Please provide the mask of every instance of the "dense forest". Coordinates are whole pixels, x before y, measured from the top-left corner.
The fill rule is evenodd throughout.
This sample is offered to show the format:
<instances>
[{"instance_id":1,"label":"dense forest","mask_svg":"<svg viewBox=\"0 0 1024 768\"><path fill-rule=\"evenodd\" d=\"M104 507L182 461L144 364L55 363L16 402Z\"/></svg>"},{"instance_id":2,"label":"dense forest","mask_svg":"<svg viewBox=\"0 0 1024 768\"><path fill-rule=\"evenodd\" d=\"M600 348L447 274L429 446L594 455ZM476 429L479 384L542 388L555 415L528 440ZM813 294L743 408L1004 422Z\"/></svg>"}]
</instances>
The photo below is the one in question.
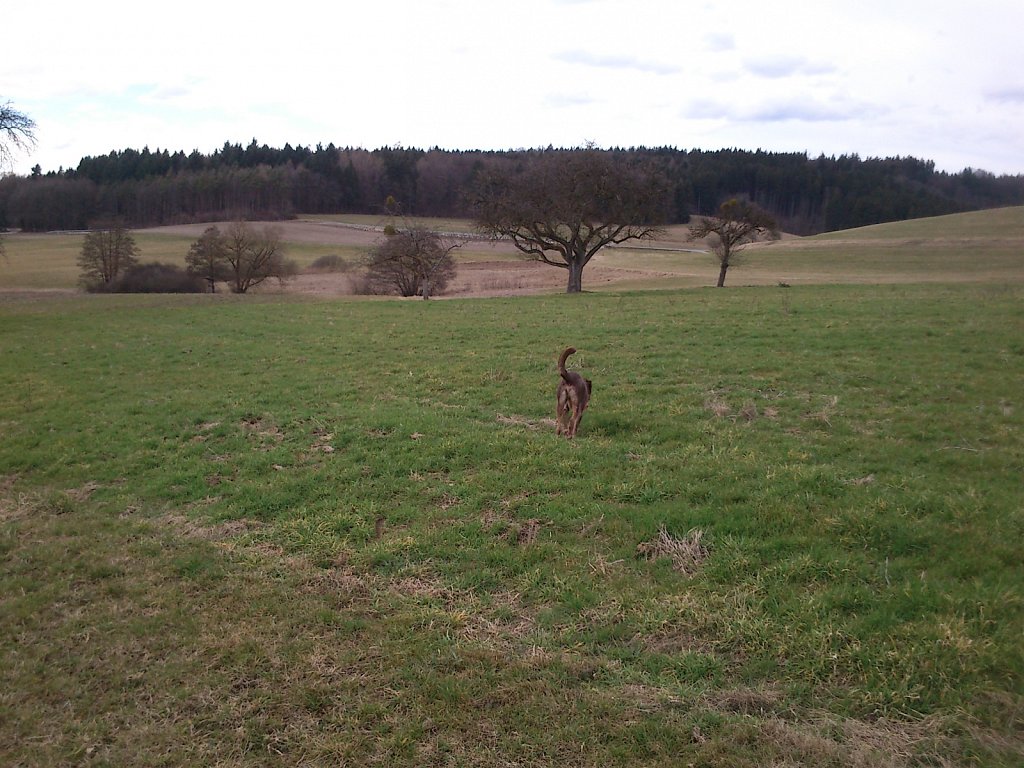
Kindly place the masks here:
<instances>
[{"instance_id":1,"label":"dense forest","mask_svg":"<svg viewBox=\"0 0 1024 768\"><path fill-rule=\"evenodd\" d=\"M127 149L81 160L77 168L45 173L37 166L31 175L0 178L0 227L37 231L83 229L97 221L120 218L135 227L233 219L270 220L315 213L380 213L385 199L394 196L412 216L468 217L463 192L481 170L502 163L514 169L537 153L575 150L457 151L388 147L372 150L328 146L271 148L253 141L247 146L227 143L212 154ZM968 210L1024 204L1024 176L1001 176L970 169L954 174L936 171L933 162L910 158L810 157L801 153L778 153L732 149L708 151L667 148L633 148L606 150L667 178L671 190L670 223L686 222L692 214L713 214L721 202L732 197L747 198L773 213L785 231L806 234Z\"/></svg>"}]
</instances>

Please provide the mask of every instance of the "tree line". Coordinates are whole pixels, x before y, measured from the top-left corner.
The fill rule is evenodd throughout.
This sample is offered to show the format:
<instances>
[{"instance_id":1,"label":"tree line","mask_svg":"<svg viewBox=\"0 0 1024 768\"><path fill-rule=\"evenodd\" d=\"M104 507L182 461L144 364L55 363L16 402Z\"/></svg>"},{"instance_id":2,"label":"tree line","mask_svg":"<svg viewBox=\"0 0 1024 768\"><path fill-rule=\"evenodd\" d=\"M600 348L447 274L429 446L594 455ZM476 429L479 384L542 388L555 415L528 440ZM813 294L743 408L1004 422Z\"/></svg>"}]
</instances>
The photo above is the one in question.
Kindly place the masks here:
<instances>
[{"instance_id":1,"label":"tree line","mask_svg":"<svg viewBox=\"0 0 1024 768\"><path fill-rule=\"evenodd\" d=\"M583 150L555 148L501 151L423 149L388 147L372 150L328 146L271 148L254 140L248 145L226 143L211 154L126 149L80 160L77 168L45 172L37 165L31 175L0 178L0 227L36 231L84 229L96 220L118 218L135 227L226 220L279 220L303 213L382 213L386 198L401 200L408 216L467 217L473 214L466 193L481 174L498 170L514 174L539 155L570 154ZM734 198L751 201L772 215L784 231L806 234L977 209L1024 204L1024 176L998 176L970 168L958 173L937 172L933 162L910 157L864 158L854 155L809 157L806 153L783 153L729 149L713 151L636 147L601 150L611 157L664 180L668 223L686 223L692 215L714 215L722 203Z\"/></svg>"}]
</instances>

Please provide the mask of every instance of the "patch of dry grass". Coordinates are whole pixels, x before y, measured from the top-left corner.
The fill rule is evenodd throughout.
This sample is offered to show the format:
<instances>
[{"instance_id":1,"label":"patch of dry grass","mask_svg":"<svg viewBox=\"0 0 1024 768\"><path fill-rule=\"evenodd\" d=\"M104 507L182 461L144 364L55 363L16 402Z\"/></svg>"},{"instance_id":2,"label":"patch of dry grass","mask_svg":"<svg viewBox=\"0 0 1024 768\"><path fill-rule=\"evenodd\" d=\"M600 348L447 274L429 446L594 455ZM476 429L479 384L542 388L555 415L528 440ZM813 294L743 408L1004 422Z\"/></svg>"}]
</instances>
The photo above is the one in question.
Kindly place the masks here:
<instances>
[{"instance_id":1,"label":"patch of dry grass","mask_svg":"<svg viewBox=\"0 0 1024 768\"><path fill-rule=\"evenodd\" d=\"M638 556L648 560L667 558L671 561L674 569L684 574L693 576L710 553L703 541L705 533L699 529L692 529L683 537L674 536L662 525L659 529L657 536L650 540L638 544L636 551Z\"/></svg>"}]
</instances>

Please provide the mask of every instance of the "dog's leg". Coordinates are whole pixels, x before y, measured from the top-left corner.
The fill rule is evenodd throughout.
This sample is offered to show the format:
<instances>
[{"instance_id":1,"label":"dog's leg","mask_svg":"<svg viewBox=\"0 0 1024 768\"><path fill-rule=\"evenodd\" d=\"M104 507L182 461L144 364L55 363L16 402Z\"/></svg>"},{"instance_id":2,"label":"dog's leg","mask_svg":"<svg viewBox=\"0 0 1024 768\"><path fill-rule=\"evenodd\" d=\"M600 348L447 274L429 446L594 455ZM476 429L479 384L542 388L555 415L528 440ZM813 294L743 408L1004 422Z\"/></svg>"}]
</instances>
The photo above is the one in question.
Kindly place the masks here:
<instances>
[{"instance_id":1,"label":"dog's leg","mask_svg":"<svg viewBox=\"0 0 1024 768\"><path fill-rule=\"evenodd\" d=\"M569 413L569 406L567 394L564 387L560 387L557 394L556 419L556 435L560 436L567 431L569 424L567 417Z\"/></svg>"}]
</instances>

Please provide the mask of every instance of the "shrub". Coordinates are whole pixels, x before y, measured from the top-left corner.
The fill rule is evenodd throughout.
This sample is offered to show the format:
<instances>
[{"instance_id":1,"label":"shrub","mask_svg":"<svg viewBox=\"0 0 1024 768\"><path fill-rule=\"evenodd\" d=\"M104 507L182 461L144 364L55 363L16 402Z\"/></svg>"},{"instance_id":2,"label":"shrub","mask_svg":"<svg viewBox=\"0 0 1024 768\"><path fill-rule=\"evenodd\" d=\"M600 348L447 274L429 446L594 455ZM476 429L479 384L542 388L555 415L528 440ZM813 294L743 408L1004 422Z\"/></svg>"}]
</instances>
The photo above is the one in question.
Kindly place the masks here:
<instances>
[{"instance_id":1,"label":"shrub","mask_svg":"<svg viewBox=\"0 0 1024 768\"><path fill-rule=\"evenodd\" d=\"M425 298L443 292L456 273L456 265L451 252L461 244L443 238L438 234L421 227L413 227L385 237L384 241L370 252L366 265L366 274L361 292L376 294L397 294L406 297L421 295Z\"/></svg>"},{"instance_id":2,"label":"shrub","mask_svg":"<svg viewBox=\"0 0 1024 768\"><path fill-rule=\"evenodd\" d=\"M181 267L163 263L154 262L132 266L128 269L111 284L107 290L117 293L201 293L206 291L206 283L201 277L191 274Z\"/></svg>"},{"instance_id":3,"label":"shrub","mask_svg":"<svg viewBox=\"0 0 1024 768\"><path fill-rule=\"evenodd\" d=\"M349 264L342 256L335 254L330 254L319 257L311 263L311 269L316 271L333 272L346 272L349 268Z\"/></svg>"}]
</instances>

